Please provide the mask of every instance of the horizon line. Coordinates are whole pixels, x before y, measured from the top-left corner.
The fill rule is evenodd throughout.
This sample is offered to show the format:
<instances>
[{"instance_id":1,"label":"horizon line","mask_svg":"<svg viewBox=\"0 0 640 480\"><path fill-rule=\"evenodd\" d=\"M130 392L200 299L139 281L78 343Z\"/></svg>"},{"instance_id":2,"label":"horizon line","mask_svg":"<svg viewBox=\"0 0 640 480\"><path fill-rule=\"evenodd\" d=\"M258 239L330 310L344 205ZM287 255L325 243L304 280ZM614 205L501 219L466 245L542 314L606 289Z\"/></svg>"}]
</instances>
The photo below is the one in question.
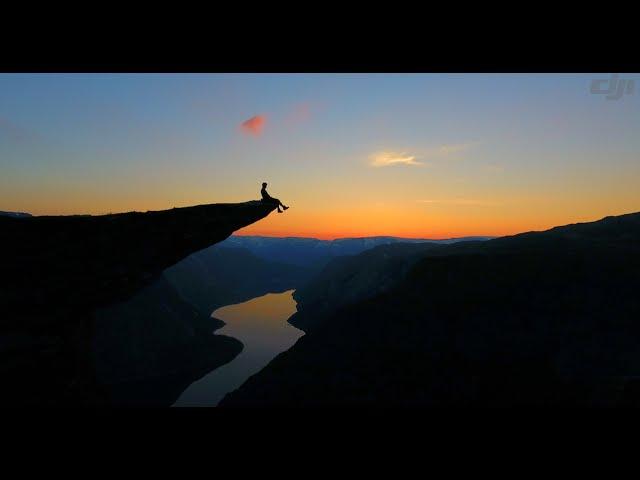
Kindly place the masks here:
<instances>
[{"instance_id":1,"label":"horizon line","mask_svg":"<svg viewBox=\"0 0 640 480\"><path fill-rule=\"evenodd\" d=\"M459 239L468 238L498 238L505 235L469 235L434 238L422 237L423 236L414 237L391 235L377 235L336 237L326 238L305 236L289 235L280 236L280 235L243 234L232 233L228 238L233 237L249 237L272 238L278 238L283 239L290 238L301 239L322 240L327 241L353 239L382 238L391 238L411 240L421 240L438 241Z\"/></svg>"}]
</instances>

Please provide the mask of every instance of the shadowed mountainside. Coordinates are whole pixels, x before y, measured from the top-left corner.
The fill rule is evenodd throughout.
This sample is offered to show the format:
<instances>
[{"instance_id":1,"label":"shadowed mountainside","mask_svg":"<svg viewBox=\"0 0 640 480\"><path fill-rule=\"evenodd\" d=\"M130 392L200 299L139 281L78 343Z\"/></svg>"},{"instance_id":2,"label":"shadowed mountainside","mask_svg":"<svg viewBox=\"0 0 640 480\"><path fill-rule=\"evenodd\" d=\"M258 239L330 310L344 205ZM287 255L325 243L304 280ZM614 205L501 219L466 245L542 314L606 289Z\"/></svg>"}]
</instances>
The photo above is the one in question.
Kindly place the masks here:
<instances>
[{"instance_id":1,"label":"shadowed mountainside","mask_svg":"<svg viewBox=\"0 0 640 480\"><path fill-rule=\"evenodd\" d=\"M183 299L162 275L156 282L137 293L129 300L95 310L91 327L91 349L96 383L108 403L118 405L167 406L172 405L185 388L191 383L210 371L230 361L243 350L243 345L239 340L223 335L213 335L214 331L224 326L224 322L201 313L192 305Z\"/></svg>"},{"instance_id":2,"label":"shadowed mountainside","mask_svg":"<svg viewBox=\"0 0 640 480\"><path fill-rule=\"evenodd\" d=\"M242 302L267 293L283 292L295 288L309 279L312 273L312 269L277 261L273 261L258 257L246 249L223 247L224 242L195 253L163 272L163 276L183 298L205 315L210 315L212 311L222 306Z\"/></svg>"},{"instance_id":3,"label":"shadowed mountainside","mask_svg":"<svg viewBox=\"0 0 640 480\"><path fill-rule=\"evenodd\" d=\"M242 248L225 248L217 244L191 255L164 271L160 278L128 300L96 311L93 326L93 348L96 376L114 403L163 406L172 405L186 387L198 378L241 351L242 345L237 339L221 335L212 335L213 331L223 326L224 322L210 316L212 311L222 306L241 302L268 293L283 291L294 288L310 276L306 268L261 259Z\"/></svg>"},{"instance_id":4,"label":"shadowed mountainside","mask_svg":"<svg viewBox=\"0 0 640 480\"><path fill-rule=\"evenodd\" d=\"M429 249L396 286L371 298L341 307L307 329L307 334L221 402L222 406L263 405L461 405L486 406L535 405L638 405L640 392L636 378L640 373L640 299L640 213L636 213L481 242L468 242Z\"/></svg>"},{"instance_id":5,"label":"shadowed mountainside","mask_svg":"<svg viewBox=\"0 0 640 480\"><path fill-rule=\"evenodd\" d=\"M190 254L223 240L236 230L266 217L276 207L257 201L235 204L213 204L142 213L136 212L97 216L56 216L24 217L0 216L0 277L3 283L0 293L0 308L3 314L0 320L0 357L3 361L0 371L7 393L3 401L43 403L74 399L88 393L79 386L91 381L92 371L91 358L92 315L94 311L126 300L158 278L164 270ZM240 350L233 344L233 354L227 361ZM83 398L90 402L96 399Z\"/></svg>"},{"instance_id":6,"label":"shadowed mountainside","mask_svg":"<svg viewBox=\"0 0 640 480\"><path fill-rule=\"evenodd\" d=\"M316 322L321 321L339 308L374 296L391 288L407 274L413 264L423 257L428 250L440 246L436 243L426 242L408 244L400 243L381 245L358 254L334 258L313 278L295 291L293 296L297 303L297 312L288 320L290 324L304 331L310 330Z\"/></svg>"}]
</instances>

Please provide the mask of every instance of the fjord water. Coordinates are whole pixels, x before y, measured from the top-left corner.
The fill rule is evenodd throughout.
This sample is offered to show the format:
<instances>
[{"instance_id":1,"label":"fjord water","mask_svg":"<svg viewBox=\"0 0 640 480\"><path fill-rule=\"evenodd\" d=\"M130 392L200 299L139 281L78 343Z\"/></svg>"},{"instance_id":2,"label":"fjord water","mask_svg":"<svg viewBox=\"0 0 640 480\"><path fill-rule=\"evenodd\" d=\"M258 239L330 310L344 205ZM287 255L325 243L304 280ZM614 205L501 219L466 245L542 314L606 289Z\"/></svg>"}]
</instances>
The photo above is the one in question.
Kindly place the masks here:
<instances>
[{"instance_id":1,"label":"fjord water","mask_svg":"<svg viewBox=\"0 0 640 480\"><path fill-rule=\"evenodd\" d=\"M292 296L294 289L285 292L267 294L242 303L221 307L213 312L212 316L226 322L225 326L215 333L230 336L242 341L244 347L241 353L229 363L220 367L189 386L172 406L216 406L225 395L239 387L252 375L256 373L269 363L275 356L291 347L304 333L291 325L286 321L296 310L296 304Z\"/></svg>"}]
</instances>

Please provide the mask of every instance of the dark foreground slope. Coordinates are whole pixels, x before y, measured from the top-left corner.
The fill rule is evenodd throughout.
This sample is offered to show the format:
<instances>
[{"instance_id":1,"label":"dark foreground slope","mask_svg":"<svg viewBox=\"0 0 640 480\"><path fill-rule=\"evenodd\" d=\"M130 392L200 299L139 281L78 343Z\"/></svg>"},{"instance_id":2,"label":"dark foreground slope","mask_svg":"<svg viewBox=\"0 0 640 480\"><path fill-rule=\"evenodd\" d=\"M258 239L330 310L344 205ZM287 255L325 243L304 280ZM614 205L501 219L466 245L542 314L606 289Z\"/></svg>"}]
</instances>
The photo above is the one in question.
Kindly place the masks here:
<instances>
[{"instance_id":1,"label":"dark foreground slope","mask_svg":"<svg viewBox=\"0 0 640 480\"><path fill-rule=\"evenodd\" d=\"M222 401L223 406L258 405L460 405L489 406L520 405L619 405L638 404L638 389L634 377L640 374L640 299L640 214L629 214L595 222L560 227L544 232L534 232L478 243L474 242L430 249L397 286L379 295L343 308L312 327L289 351L280 355L263 370Z\"/></svg>"},{"instance_id":2,"label":"dark foreground slope","mask_svg":"<svg viewBox=\"0 0 640 480\"><path fill-rule=\"evenodd\" d=\"M334 258L315 276L296 290L293 296L297 303L297 311L288 321L294 326L306 332L312 329L315 324L323 321L339 308L373 297L393 287L406 275L411 268L428 250L438 247L437 243L426 242L422 243L398 243L378 246L358 254Z\"/></svg>"},{"instance_id":3,"label":"dark foreground slope","mask_svg":"<svg viewBox=\"0 0 640 480\"><path fill-rule=\"evenodd\" d=\"M2 281L0 292L0 375L5 390L4 401L43 403L57 403L66 401L93 402L101 395L87 386L95 379L91 360L92 316L96 309L109 307L130 298L137 292L153 283L164 270L190 254L223 240L236 230L267 216L274 208L258 201L236 204L214 204L143 213L136 212L99 216L38 217L17 218L0 215L0 277ZM227 348L226 362L238 353L241 347L237 342Z\"/></svg>"},{"instance_id":4,"label":"dark foreground slope","mask_svg":"<svg viewBox=\"0 0 640 480\"><path fill-rule=\"evenodd\" d=\"M246 249L221 247L217 244L191 255L164 271L160 278L128 300L96 311L93 325L93 357L97 379L109 393L110 398L117 404L172 405L187 386L198 378L230 360L239 353L242 346L237 339L221 335L212 335L213 331L223 326L224 322L211 317L211 312L221 306L237 303L269 293L293 289L307 278L309 273L302 267L274 262L256 257Z\"/></svg>"},{"instance_id":5,"label":"dark foreground slope","mask_svg":"<svg viewBox=\"0 0 640 480\"><path fill-rule=\"evenodd\" d=\"M212 370L230 361L241 352L243 345L238 339L212 333L224 325L223 321L202 314L192 305L183 299L162 275L157 281L141 290L129 300L99 309L95 312L91 326L91 356L95 381L107 403L119 405L171 406L187 386Z\"/></svg>"}]
</instances>

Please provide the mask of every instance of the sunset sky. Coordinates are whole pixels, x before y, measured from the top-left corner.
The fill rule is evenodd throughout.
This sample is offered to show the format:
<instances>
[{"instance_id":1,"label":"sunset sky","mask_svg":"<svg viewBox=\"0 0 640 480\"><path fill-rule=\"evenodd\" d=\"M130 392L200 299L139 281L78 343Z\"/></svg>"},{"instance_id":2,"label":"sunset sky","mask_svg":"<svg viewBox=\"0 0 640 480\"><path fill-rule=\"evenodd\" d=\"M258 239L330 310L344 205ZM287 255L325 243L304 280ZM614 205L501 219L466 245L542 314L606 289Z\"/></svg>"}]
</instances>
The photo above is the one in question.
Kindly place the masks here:
<instances>
[{"instance_id":1,"label":"sunset sky","mask_svg":"<svg viewBox=\"0 0 640 480\"><path fill-rule=\"evenodd\" d=\"M268 192L292 208L283 214L275 213L238 233L245 234L328 238L377 235L434 238L474 235L505 235L640 210L640 75L619 75L635 81L636 91L613 101L589 92L591 81L609 74L108 74L0 74L0 210L29 212L33 214L91 214L154 210L216 202L239 202L260 198L261 182L269 182Z\"/></svg>"}]
</instances>

